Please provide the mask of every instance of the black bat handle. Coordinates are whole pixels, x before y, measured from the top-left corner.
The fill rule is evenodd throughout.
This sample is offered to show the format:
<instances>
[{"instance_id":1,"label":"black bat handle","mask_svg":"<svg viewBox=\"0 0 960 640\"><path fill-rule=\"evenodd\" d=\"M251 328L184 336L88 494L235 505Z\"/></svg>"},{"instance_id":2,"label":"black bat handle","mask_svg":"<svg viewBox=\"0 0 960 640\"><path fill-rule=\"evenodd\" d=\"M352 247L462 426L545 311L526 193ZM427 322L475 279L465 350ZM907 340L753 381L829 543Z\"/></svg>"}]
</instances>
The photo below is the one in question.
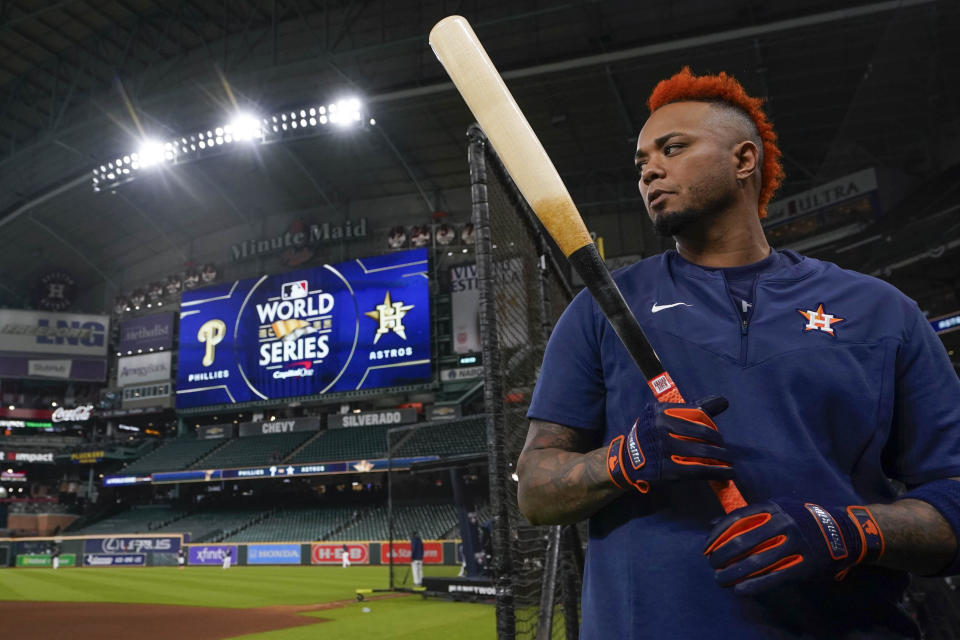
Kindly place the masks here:
<instances>
[{"instance_id":1,"label":"black bat handle","mask_svg":"<svg viewBox=\"0 0 960 640\"><path fill-rule=\"evenodd\" d=\"M648 380L656 377L664 372L664 368L633 313L629 307L600 255L594 243L589 243L569 255L568 260L580 276L634 361Z\"/></svg>"},{"instance_id":2,"label":"black bat handle","mask_svg":"<svg viewBox=\"0 0 960 640\"><path fill-rule=\"evenodd\" d=\"M602 259L594 243L589 243L569 255L568 259L582 279L632 358L641 371L658 402L685 402L681 393L666 371ZM748 505L733 480L721 481L709 481L726 513Z\"/></svg>"}]
</instances>

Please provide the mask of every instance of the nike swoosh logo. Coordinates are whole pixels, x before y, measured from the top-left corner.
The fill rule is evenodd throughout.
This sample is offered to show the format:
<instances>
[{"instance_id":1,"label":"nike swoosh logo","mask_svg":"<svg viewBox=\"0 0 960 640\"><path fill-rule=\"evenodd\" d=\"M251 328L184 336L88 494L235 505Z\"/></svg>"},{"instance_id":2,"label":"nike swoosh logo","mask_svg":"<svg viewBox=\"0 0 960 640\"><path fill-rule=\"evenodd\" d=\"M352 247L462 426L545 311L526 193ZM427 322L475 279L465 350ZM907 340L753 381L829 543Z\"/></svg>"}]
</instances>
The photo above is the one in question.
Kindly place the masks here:
<instances>
[{"instance_id":1,"label":"nike swoosh logo","mask_svg":"<svg viewBox=\"0 0 960 640\"><path fill-rule=\"evenodd\" d=\"M654 303L651 309L651 313L656 313L660 311L681 305L690 307L694 306L687 303L682 302L672 303L673 304L659 305Z\"/></svg>"}]
</instances>

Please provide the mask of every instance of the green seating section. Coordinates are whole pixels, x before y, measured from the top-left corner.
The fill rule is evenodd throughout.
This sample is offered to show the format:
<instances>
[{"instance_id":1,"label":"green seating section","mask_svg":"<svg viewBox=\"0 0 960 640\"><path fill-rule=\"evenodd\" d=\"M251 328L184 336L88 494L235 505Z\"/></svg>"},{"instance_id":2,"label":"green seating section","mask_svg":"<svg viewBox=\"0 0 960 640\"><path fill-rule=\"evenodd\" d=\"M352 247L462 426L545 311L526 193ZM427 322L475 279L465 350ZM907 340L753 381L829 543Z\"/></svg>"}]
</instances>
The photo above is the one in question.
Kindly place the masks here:
<instances>
[{"instance_id":1,"label":"green seating section","mask_svg":"<svg viewBox=\"0 0 960 640\"><path fill-rule=\"evenodd\" d=\"M289 462L302 463L336 460L369 459L386 457L386 437L388 426L374 426L331 429L325 432L295 455Z\"/></svg>"},{"instance_id":2,"label":"green seating section","mask_svg":"<svg viewBox=\"0 0 960 640\"><path fill-rule=\"evenodd\" d=\"M176 510L166 505L135 507L94 523L76 531L72 531L70 535L120 534L153 533L151 526L157 526L164 522L181 516L186 512L182 510Z\"/></svg>"},{"instance_id":3,"label":"green seating section","mask_svg":"<svg viewBox=\"0 0 960 640\"><path fill-rule=\"evenodd\" d=\"M389 523L387 506L370 507L336 506L286 508L268 514L262 509L228 509L212 508L191 513L162 506L136 507L74 532L78 535L107 534L113 535L141 533L189 533L193 542L219 541L234 542L305 542L317 540L345 541L352 540L389 540ZM407 539L414 529L425 539L439 539L445 536L458 537L456 510L449 504L411 504L394 506L394 539Z\"/></svg>"},{"instance_id":4,"label":"green seating section","mask_svg":"<svg viewBox=\"0 0 960 640\"><path fill-rule=\"evenodd\" d=\"M203 469L294 464L340 460L377 459L387 457L387 433L389 425L333 429L322 432L306 432L233 438L226 441L221 439L203 440L184 438L172 440L122 469L122 474L139 474L187 469ZM432 455L449 456L482 453L486 451L486 424L483 415L453 421L424 424L411 434L399 434L396 440L397 444L393 457L427 456ZM293 452L306 443L300 451Z\"/></svg>"},{"instance_id":5,"label":"green seating section","mask_svg":"<svg viewBox=\"0 0 960 640\"><path fill-rule=\"evenodd\" d=\"M121 474L141 474L159 471L171 471L185 469L224 442L218 439L206 440L199 440L192 438L179 438L170 441L123 468Z\"/></svg>"},{"instance_id":6,"label":"green seating section","mask_svg":"<svg viewBox=\"0 0 960 640\"><path fill-rule=\"evenodd\" d=\"M274 514L269 518L245 529L227 538L231 542L262 542L309 541L325 539L330 533L351 520L355 509L347 507L324 507L322 508L297 508L285 509Z\"/></svg>"},{"instance_id":7,"label":"green seating section","mask_svg":"<svg viewBox=\"0 0 960 640\"><path fill-rule=\"evenodd\" d=\"M423 539L437 539L449 531L457 522L456 512L451 504L423 504L415 505L394 506L394 539L407 539L412 531L417 530ZM363 512L358 520L335 534L329 539L334 540L388 540L390 532L388 512L386 506L378 506Z\"/></svg>"},{"instance_id":8,"label":"green seating section","mask_svg":"<svg viewBox=\"0 0 960 640\"><path fill-rule=\"evenodd\" d=\"M300 432L286 434L239 437L231 440L225 445L208 457L193 465L193 468L209 469L251 466L262 466L278 463L292 451L317 434L313 432Z\"/></svg>"},{"instance_id":9,"label":"green seating section","mask_svg":"<svg viewBox=\"0 0 960 640\"><path fill-rule=\"evenodd\" d=\"M442 456L481 453L486 452L486 422L483 415L454 421L430 423L419 428L412 436L397 447L393 457L404 457L434 455Z\"/></svg>"},{"instance_id":10,"label":"green seating section","mask_svg":"<svg viewBox=\"0 0 960 640\"><path fill-rule=\"evenodd\" d=\"M212 533L219 530L225 534L236 530L264 515L264 511L260 509L215 509L207 511L199 511L155 530L160 532L181 533L190 533L193 541L205 540Z\"/></svg>"}]
</instances>

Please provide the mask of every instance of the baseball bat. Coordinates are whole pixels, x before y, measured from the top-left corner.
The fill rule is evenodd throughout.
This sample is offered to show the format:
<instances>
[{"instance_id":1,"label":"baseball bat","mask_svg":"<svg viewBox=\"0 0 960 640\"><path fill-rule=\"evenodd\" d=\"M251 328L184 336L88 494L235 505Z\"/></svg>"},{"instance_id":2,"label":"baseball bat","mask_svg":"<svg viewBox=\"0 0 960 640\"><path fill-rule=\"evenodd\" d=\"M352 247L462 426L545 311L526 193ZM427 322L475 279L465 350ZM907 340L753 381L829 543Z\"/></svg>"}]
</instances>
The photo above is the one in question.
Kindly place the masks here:
<instances>
[{"instance_id":1,"label":"baseball bat","mask_svg":"<svg viewBox=\"0 0 960 640\"><path fill-rule=\"evenodd\" d=\"M429 43L531 208L584 282L625 347L647 380L647 384L659 402L684 402L683 396L663 366L599 254L573 201L553 164L466 19L455 15L439 21L430 32ZM734 481L710 481L726 513L747 505Z\"/></svg>"}]
</instances>

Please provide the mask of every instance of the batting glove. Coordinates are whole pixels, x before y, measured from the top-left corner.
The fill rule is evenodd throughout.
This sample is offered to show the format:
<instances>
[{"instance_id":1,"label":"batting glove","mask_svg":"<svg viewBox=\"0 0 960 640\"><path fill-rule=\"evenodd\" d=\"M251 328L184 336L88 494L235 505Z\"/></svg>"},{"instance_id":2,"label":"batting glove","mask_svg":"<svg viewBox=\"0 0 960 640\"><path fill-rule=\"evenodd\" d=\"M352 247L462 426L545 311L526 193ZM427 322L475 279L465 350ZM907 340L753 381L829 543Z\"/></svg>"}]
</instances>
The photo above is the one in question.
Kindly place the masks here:
<instances>
[{"instance_id":1,"label":"batting glove","mask_svg":"<svg viewBox=\"0 0 960 640\"><path fill-rule=\"evenodd\" d=\"M715 579L722 587L733 587L737 595L750 595L764 591L788 581L827 579L841 580L854 565L879 560L884 550L883 536L872 514L865 506L827 507L812 503L783 498L750 505L732 512L715 526L708 537L704 552L715 571Z\"/></svg>"},{"instance_id":2,"label":"batting glove","mask_svg":"<svg viewBox=\"0 0 960 640\"><path fill-rule=\"evenodd\" d=\"M733 469L722 438L711 418L728 408L728 401L718 395L693 404L657 403L649 405L626 435L617 436L609 443L607 467L611 481L619 488L632 487L642 493L647 493L651 486L660 482L690 479L726 480L733 477Z\"/></svg>"}]
</instances>

